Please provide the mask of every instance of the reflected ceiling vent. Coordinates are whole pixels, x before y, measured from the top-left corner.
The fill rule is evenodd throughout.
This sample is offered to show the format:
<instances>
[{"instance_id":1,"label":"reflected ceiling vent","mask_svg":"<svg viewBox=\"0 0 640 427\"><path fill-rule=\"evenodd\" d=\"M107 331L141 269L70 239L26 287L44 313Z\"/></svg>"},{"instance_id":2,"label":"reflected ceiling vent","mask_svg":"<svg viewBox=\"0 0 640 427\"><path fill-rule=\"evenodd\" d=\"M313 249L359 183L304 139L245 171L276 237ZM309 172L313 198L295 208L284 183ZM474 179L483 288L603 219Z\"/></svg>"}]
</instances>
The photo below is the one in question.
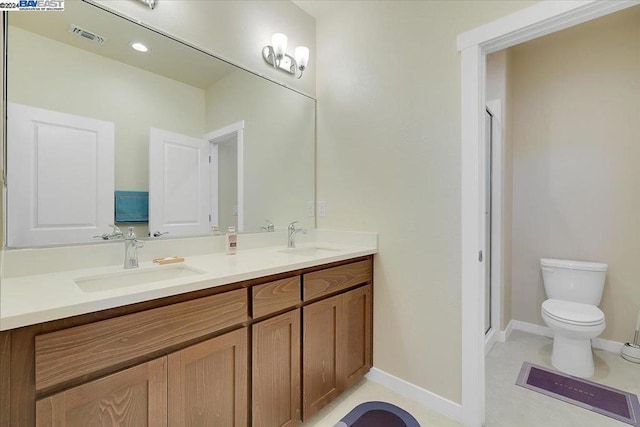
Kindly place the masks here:
<instances>
[{"instance_id":1,"label":"reflected ceiling vent","mask_svg":"<svg viewBox=\"0 0 640 427\"><path fill-rule=\"evenodd\" d=\"M68 30L68 32L72 33L78 36L87 40L101 45L105 43L107 39L104 37L81 28L73 24L71 24Z\"/></svg>"}]
</instances>

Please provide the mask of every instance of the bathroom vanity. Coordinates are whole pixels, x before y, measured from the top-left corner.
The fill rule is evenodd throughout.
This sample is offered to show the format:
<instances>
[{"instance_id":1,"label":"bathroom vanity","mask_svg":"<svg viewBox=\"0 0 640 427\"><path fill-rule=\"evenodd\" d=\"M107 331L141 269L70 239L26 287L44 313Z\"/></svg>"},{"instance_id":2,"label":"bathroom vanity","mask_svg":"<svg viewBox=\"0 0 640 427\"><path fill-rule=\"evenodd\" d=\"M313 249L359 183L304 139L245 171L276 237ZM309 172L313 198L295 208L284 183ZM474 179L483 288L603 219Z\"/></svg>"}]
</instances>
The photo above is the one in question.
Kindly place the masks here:
<instances>
[{"instance_id":1,"label":"bathroom vanity","mask_svg":"<svg viewBox=\"0 0 640 427\"><path fill-rule=\"evenodd\" d=\"M5 21L7 38L7 135L6 247L0 254L0 427L125 425L168 426L292 426L304 421L361 378L372 365L372 333L373 255L377 250L377 235L332 238L341 233L315 230L315 217L308 212L315 199L315 99L222 60L107 8L106 2L68 1L64 12L37 15L13 14ZM238 235L240 251L231 257L224 254L224 236L210 236L212 226L253 233ZM123 242L111 241L114 221L132 226L125 264L132 269L123 271ZM275 228L297 218L308 232L299 248L289 248L297 229L286 233ZM153 48L145 57L131 52L131 39L145 40ZM184 263L158 267L153 258L184 257ZM141 237L148 235L138 266L134 232ZM137 203L118 203L135 191ZM50 73L45 82L37 73L43 68Z\"/></svg>"},{"instance_id":2,"label":"bathroom vanity","mask_svg":"<svg viewBox=\"0 0 640 427\"><path fill-rule=\"evenodd\" d=\"M179 426L293 426L308 418L364 376L372 364L372 338L373 250L360 248L326 251L313 247L300 249L304 256L270 248L254 249L232 256L217 254L186 258L191 267L202 263L265 264L239 268L235 274L204 275L166 282L177 285L164 288L168 296L0 331L0 381L3 393L0 397L0 426L76 426L103 425L97 420L116 420L120 425ZM67 272L49 275L60 287ZM169 295L191 283L197 283L195 290ZM238 281L233 280L248 274L255 277ZM93 293L111 296L110 290ZM130 290L148 288L134 285ZM264 275L261 271L281 271ZM278 268L265 269L267 264Z\"/></svg>"}]
</instances>

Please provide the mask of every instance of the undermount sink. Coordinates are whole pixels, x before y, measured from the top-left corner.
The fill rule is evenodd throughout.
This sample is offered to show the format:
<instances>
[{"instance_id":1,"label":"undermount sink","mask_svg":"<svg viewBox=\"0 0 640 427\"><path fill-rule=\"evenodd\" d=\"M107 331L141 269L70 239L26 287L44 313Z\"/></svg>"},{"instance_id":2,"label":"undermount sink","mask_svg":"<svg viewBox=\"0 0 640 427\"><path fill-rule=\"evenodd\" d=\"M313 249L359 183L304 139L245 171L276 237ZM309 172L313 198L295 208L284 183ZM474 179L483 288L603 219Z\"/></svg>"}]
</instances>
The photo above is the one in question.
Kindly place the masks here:
<instances>
[{"instance_id":1,"label":"undermount sink","mask_svg":"<svg viewBox=\"0 0 640 427\"><path fill-rule=\"evenodd\" d=\"M340 250L338 249L328 247L314 246L308 246L304 247L291 248L282 250L278 252L294 255L304 256L311 257L317 256L330 255Z\"/></svg>"},{"instance_id":2,"label":"undermount sink","mask_svg":"<svg viewBox=\"0 0 640 427\"><path fill-rule=\"evenodd\" d=\"M144 284L204 274L206 272L184 265L177 265L152 267L140 269L123 271L109 274L81 277L74 280L76 284L83 292L97 292L107 290L116 289Z\"/></svg>"}]
</instances>

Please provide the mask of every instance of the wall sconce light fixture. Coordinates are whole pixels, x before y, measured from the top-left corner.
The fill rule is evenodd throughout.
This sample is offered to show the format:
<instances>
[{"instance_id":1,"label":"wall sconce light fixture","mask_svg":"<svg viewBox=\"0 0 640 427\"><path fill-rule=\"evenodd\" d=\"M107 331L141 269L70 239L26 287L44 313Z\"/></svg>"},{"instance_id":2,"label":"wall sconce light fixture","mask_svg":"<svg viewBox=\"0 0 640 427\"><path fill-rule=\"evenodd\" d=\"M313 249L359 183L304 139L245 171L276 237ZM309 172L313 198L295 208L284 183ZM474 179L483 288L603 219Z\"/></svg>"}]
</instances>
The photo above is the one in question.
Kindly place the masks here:
<instances>
[{"instance_id":1,"label":"wall sconce light fixture","mask_svg":"<svg viewBox=\"0 0 640 427\"><path fill-rule=\"evenodd\" d=\"M294 49L294 58L286 53L287 43L287 36L282 33L275 33L272 37L272 44L264 47L262 53L264 60L275 68L280 69L294 75L300 80L308 64L309 58L309 49L304 46L299 46Z\"/></svg>"},{"instance_id":2,"label":"wall sconce light fixture","mask_svg":"<svg viewBox=\"0 0 640 427\"><path fill-rule=\"evenodd\" d=\"M137 0L140 2L146 5L151 9L154 9L156 5L157 1L158 0Z\"/></svg>"}]
</instances>

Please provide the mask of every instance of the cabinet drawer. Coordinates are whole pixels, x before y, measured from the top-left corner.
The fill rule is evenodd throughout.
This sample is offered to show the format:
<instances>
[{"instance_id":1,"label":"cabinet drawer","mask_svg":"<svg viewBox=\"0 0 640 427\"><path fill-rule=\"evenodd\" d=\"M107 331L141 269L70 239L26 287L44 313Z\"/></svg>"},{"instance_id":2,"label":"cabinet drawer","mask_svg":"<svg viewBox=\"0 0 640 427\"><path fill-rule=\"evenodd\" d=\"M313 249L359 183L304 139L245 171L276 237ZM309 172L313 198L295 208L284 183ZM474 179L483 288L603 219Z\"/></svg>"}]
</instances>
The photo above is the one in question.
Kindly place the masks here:
<instances>
[{"instance_id":1,"label":"cabinet drawer","mask_svg":"<svg viewBox=\"0 0 640 427\"><path fill-rule=\"evenodd\" d=\"M257 318L289 308L294 306L301 301L301 286L300 276L296 276L252 287L253 309L253 317Z\"/></svg>"},{"instance_id":2,"label":"cabinet drawer","mask_svg":"<svg viewBox=\"0 0 640 427\"><path fill-rule=\"evenodd\" d=\"M309 273L304 275L303 300L307 301L351 287L372 281L372 263L370 259L362 261Z\"/></svg>"},{"instance_id":3,"label":"cabinet drawer","mask_svg":"<svg viewBox=\"0 0 640 427\"><path fill-rule=\"evenodd\" d=\"M35 337L35 389L39 391L58 384L109 368L117 369L125 366L130 362L166 348L242 323L248 319L248 304L246 290L241 289L136 313L41 335Z\"/></svg>"}]
</instances>

